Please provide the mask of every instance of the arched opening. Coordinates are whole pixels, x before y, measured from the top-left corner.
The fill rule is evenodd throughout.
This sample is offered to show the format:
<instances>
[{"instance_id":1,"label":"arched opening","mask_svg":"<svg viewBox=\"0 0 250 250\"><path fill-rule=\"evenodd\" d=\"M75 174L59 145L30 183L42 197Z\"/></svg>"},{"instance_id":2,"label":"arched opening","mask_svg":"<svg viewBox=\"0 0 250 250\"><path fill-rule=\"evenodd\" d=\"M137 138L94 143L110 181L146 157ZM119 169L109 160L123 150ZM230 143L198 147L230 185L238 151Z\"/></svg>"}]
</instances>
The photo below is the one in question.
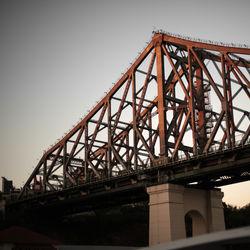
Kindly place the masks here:
<instances>
[{"instance_id":1,"label":"arched opening","mask_svg":"<svg viewBox=\"0 0 250 250\"><path fill-rule=\"evenodd\" d=\"M188 212L185 216L185 223L186 237L192 237L193 233L192 232L192 219L190 215L189 214Z\"/></svg>"},{"instance_id":2,"label":"arched opening","mask_svg":"<svg viewBox=\"0 0 250 250\"><path fill-rule=\"evenodd\" d=\"M207 232L206 227L205 221L204 217L197 211L193 210L186 213L185 218L185 219L186 237L190 237L206 233Z\"/></svg>"}]
</instances>

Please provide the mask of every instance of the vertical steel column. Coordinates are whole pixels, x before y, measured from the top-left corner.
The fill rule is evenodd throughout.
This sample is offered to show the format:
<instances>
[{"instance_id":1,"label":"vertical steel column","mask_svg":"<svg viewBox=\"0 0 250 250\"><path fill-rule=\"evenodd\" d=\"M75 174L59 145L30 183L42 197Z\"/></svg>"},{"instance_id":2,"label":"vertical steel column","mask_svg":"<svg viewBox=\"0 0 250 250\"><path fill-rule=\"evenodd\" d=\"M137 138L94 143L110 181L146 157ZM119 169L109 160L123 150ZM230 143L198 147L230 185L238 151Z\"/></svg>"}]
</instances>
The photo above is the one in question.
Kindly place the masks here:
<instances>
[{"instance_id":1,"label":"vertical steel column","mask_svg":"<svg viewBox=\"0 0 250 250\"><path fill-rule=\"evenodd\" d=\"M132 75L132 99L133 117L133 137L134 147L133 145L134 153L134 169L137 170L137 152L137 146L138 142L136 130L137 123L136 114L136 88L135 77L135 73L133 70Z\"/></svg>"},{"instance_id":2,"label":"vertical steel column","mask_svg":"<svg viewBox=\"0 0 250 250\"><path fill-rule=\"evenodd\" d=\"M164 60L163 56L164 56L161 45L162 45L162 36L161 36L155 41L156 55L157 76L158 94L158 109L159 125L159 129L160 149L160 156L167 156L168 154L168 150L166 138L166 122L165 103L165 99L164 72Z\"/></svg>"},{"instance_id":3,"label":"vertical steel column","mask_svg":"<svg viewBox=\"0 0 250 250\"><path fill-rule=\"evenodd\" d=\"M148 115L148 121L149 131L148 129L149 135L149 147L153 155L154 153L153 140L152 125L152 121L151 112L149 112Z\"/></svg>"},{"instance_id":4,"label":"vertical steel column","mask_svg":"<svg viewBox=\"0 0 250 250\"><path fill-rule=\"evenodd\" d=\"M174 123L173 133L174 137L174 142L176 145L179 135L179 127L177 122L178 120L178 116L176 119L176 121ZM173 117L176 117L176 115L178 115L179 112L179 110L177 114L177 108L176 102L173 102ZM175 85L170 92L171 93L173 98L175 99L176 97L176 92ZM180 111L182 114L182 115L179 116L179 118L182 117L183 114L183 109L182 111Z\"/></svg>"},{"instance_id":5,"label":"vertical steel column","mask_svg":"<svg viewBox=\"0 0 250 250\"><path fill-rule=\"evenodd\" d=\"M127 132L126 136L125 141L126 139L126 147L127 145L126 150L126 163L128 167L129 170L131 170L131 164L129 154L129 148L130 150L129 145L129 135Z\"/></svg>"},{"instance_id":6,"label":"vertical steel column","mask_svg":"<svg viewBox=\"0 0 250 250\"><path fill-rule=\"evenodd\" d=\"M44 161L43 172L43 192L46 192L47 182L47 176L46 178L47 172L47 156Z\"/></svg>"},{"instance_id":7,"label":"vertical steel column","mask_svg":"<svg viewBox=\"0 0 250 250\"><path fill-rule=\"evenodd\" d=\"M88 154L89 156L88 149L88 122L86 122L85 127L85 139L84 137L85 143L85 153L84 151L85 155L85 170L84 168L85 179L87 180L89 176L88 175Z\"/></svg>"},{"instance_id":8,"label":"vertical steel column","mask_svg":"<svg viewBox=\"0 0 250 250\"><path fill-rule=\"evenodd\" d=\"M111 146L112 141L111 124L111 102L110 98L108 98L107 105L108 105L107 116L108 132L108 141L107 158L107 163L108 177L111 177L112 173L112 166L111 161L112 163L111 154L111 149L112 151Z\"/></svg>"},{"instance_id":9,"label":"vertical steel column","mask_svg":"<svg viewBox=\"0 0 250 250\"><path fill-rule=\"evenodd\" d=\"M198 135L198 139L200 150L200 152L203 152L205 146L207 141L207 137L206 126L207 126L206 119L205 115L206 115L205 105L204 98L204 92L203 77L202 70L199 66L195 71L196 81L196 86L195 86L198 98L197 99L198 117L197 123L198 125L198 131L197 129Z\"/></svg>"},{"instance_id":10,"label":"vertical steel column","mask_svg":"<svg viewBox=\"0 0 250 250\"><path fill-rule=\"evenodd\" d=\"M235 145L235 127L234 123L233 108L232 97L231 84L231 80L230 75L231 67L230 67L227 62L226 67L226 77L228 88L228 103L229 107L230 121L231 133L232 145Z\"/></svg>"},{"instance_id":11,"label":"vertical steel column","mask_svg":"<svg viewBox=\"0 0 250 250\"><path fill-rule=\"evenodd\" d=\"M232 146L231 141L230 124L230 116L229 112L228 97L228 90L225 73L225 61L224 56L225 55L221 54L221 61L222 73L223 87L224 97L222 105L225 112L226 131L227 143L230 148Z\"/></svg>"},{"instance_id":12,"label":"vertical steel column","mask_svg":"<svg viewBox=\"0 0 250 250\"><path fill-rule=\"evenodd\" d=\"M192 130L193 148L193 154L196 155L197 153L197 142L196 144L197 136L195 120L195 110L194 93L193 79L192 64L192 54L189 48L188 49L188 57L189 75L189 87L190 91L189 102L189 108L191 112L191 122Z\"/></svg>"},{"instance_id":13,"label":"vertical steel column","mask_svg":"<svg viewBox=\"0 0 250 250\"><path fill-rule=\"evenodd\" d=\"M67 152L67 141L64 142L63 151L63 187L66 188L66 170L67 172L66 168L67 156L66 158Z\"/></svg>"}]
</instances>

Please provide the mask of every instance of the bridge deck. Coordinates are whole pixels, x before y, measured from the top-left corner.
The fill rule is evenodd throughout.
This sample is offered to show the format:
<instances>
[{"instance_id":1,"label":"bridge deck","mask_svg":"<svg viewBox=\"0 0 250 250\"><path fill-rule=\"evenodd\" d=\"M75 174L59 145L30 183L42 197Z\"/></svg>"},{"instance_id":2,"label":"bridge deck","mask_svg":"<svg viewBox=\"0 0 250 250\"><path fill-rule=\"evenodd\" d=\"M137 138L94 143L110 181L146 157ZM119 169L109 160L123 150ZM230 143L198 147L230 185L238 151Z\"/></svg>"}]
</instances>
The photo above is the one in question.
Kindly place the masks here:
<instances>
[{"instance_id":1,"label":"bridge deck","mask_svg":"<svg viewBox=\"0 0 250 250\"><path fill-rule=\"evenodd\" d=\"M148 201L148 196L145 189L149 186L167 183L172 183L184 185L196 188L212 188L243 181L250 180L249 161L250 163L250 144L242 146L238 146L230 149L217 151L178 161L170 162L166 159L160 159L154 162L152 166L143 170L134 171L121 175L113 177L85 182L65 189L43 193L35 193L16 201L12 201L7 204L8 209L16 209L23 205L33 209L56 209L60 208L63 213L72 212L86 211L98 208L144 201ZM63 206L65 209L61 209Z\"/></svg>"}]
</instances>

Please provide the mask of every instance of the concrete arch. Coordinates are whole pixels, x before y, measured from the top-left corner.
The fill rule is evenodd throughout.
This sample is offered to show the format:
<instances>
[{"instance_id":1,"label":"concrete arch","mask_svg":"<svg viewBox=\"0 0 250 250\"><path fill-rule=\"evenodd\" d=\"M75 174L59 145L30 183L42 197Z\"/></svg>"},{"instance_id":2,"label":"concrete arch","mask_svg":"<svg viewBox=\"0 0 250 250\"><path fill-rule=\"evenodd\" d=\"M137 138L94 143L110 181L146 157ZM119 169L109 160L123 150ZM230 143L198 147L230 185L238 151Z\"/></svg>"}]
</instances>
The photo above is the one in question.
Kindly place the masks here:
<instances>
[{"instance_id":1,"label":"concrete arch","mask_svg":"<svg viewBox=\"0 0 250 250\"><path fill-rule=\"evenodd\" d=\"M206 233L207 231L206 223L205 219L199 211L195 210L191 210L185 214L185 219L186 233L187 237L190 237Z\"/></svg>"}]
</instances>

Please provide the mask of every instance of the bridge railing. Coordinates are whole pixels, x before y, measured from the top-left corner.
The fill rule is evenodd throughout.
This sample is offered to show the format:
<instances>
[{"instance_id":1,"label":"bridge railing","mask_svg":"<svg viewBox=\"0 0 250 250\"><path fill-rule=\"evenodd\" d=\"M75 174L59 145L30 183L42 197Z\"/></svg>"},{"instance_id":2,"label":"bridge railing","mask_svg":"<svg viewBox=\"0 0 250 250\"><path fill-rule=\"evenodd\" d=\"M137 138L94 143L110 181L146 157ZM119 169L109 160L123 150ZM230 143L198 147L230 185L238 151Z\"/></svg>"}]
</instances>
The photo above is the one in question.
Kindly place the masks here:
<instances>
[{"instance_id":1,"label":"bridge railing","mask_svg":"<svg viewBox=\"0 0 250 250\"><path fill-rule=\"evenodd\" d=\"M184 161L188 161L194 159L205 157L209 155L218 154L222 153L226 151L232 151L239 148L245 147L248 145L250 145L250 138L244 143L242 143L242 141L238 136L238 140L234 143L236 144L230 146L226 144L221 147L221 145L212 145L208 152L202 153L197 154L197 155L188 156L185 154L181 154L176 157L176 159L162 158L155 160L150 167L157 167L166 165L170 163L172 164L175 163L177 164Z\"/></svg>"}]
</instances>

